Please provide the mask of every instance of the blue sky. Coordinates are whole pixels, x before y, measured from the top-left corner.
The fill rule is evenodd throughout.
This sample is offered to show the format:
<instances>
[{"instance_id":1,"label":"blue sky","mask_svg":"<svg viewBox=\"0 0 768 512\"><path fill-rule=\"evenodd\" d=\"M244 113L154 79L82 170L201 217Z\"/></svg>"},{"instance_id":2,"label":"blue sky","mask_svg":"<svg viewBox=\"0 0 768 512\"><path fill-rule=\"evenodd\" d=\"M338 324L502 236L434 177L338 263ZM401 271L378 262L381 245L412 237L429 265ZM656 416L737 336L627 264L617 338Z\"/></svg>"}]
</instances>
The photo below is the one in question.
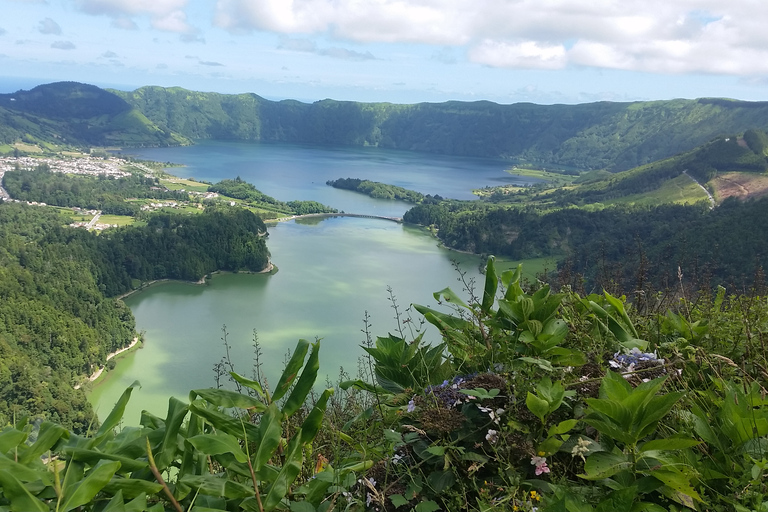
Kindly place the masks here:
<instances>
[{"instance_id":1,"label":"blue sky","mask_svg":"<svg viewBox=\"0 0 768 512\"><path fill-rule=\"evenodd\" d=\"M270 99L385 101L400 103L489 100L501 103L531 102L547 104L708 97L727 97L746 100L768 100L768 2L759 0L375 0L0 0L0 93L51 81L70 80L123 89L157 85L226 93L253 92Z\"/></svg>"}]
</instances>

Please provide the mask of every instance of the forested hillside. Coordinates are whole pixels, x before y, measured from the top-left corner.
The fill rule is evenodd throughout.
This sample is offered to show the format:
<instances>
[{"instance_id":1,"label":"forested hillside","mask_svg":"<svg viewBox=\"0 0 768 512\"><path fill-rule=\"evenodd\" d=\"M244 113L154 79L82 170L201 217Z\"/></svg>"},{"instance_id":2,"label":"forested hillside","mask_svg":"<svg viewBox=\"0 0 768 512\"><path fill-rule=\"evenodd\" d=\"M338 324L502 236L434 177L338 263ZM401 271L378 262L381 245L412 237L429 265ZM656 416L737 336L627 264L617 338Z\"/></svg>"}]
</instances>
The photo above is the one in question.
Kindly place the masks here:
<instances>
[{"instance_id":1,"label":"forested hillside","mask_svg":"<svg viewBox=\"0 0 768 512\"><path fill-rule=\"evenodd\" d=\"M52 209L6 203L0 205L0 423L11 421L14 415L45 415L78 432L86 430L94 417L82 391L75 391L72 385L99 365L103 365L107 354L129 343L135 335L133 315L123 302L112 298L150 280L167 279L197 280L215 270L241 270L260 271L268 265L269 257L263 234L267 231L260 219L245 209L211 208L201 215L156 214L143 226L133 226L98 235L84 230L62 227L66 220Z\"/></svg>"},{"instance_id":2,"label":"forested hillside","mask_svg":"<svg viewBox=\"0 0 768 512\"><path fill-rule=\"evenodd\" d=\"M190 91L179 88L144 87L131 92L113 91L139 110L156 124L190 138L202 138L363 145L438 153L512 159L535 164L590 169L624 170L689 150L721 134L742 133L749 128L768 129L768 102L748 102L712 99L619 103L605 102L575 105L496 104L488 101L403 105L384 103L362 103L325 100L309 104L292 101L273 102L252 94L228 95Z\"/></svg>"},{"instance_id":3,"label":"forested hillside","mask_svg":"<svg viewBox=\"0 0 768 512\"><path fill-rule=\"evenodd\" d=\"M94 86L72 82L59 82L38 86L29 91L20 91L10 94L0 94L0 144L9 144L19 141L31 144L45 143L59 145L84 146L105 146L116 145L139 146L161 146L185 144L188 140L153 124L139 111L114 94Z\"/></svg>"}]
</instances>

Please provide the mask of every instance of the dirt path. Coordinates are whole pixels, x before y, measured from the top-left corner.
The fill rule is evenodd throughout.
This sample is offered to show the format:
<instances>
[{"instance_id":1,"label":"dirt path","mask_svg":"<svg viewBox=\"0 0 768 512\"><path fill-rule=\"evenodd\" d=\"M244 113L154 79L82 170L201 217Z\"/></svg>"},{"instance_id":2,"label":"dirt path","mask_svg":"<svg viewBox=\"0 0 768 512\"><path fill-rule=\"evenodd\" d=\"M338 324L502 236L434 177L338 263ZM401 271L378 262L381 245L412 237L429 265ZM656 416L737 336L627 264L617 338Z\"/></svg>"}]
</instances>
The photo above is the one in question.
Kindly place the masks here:
<instances>
[{"instance_id":1,"label":"dirt path","mask_svg":"<svg viewBox=\"0 0 768 512\"><path fill-rule=\"evenodd\" d=\"M687 173L687 169L682 172L688 177L695 183L706 193L708 198L710 202L710 209L714 209L716 205L716 203L713 197L707 189L700 183L694 178Z\"/></svg>"}]
</instances>

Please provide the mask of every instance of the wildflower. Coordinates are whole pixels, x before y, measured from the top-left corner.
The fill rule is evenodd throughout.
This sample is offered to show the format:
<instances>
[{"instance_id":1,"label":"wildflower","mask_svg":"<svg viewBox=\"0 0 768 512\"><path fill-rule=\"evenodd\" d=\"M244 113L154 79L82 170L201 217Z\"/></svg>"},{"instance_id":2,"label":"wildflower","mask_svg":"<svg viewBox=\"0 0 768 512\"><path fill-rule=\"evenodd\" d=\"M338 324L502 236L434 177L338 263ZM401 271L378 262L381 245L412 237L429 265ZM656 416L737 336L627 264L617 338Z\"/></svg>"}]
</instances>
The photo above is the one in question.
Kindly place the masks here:
<instances>
[{"instance_id":1,"label":"wildflower","mask_svg":"<svg viewBox=\"0 0 768 512\"><path fill-rule=\"evenodd\" d=\"M498 434L497 430L489 429L485 437L488 442L492 444L495 444L498 439Z\"/></svg>"},{"instance_id":2,"label":"wildflower","mask_svg":"<svg viewBox=\"0 0 768 512\"><path fill-rule=\"evenodd\" d=\"M410 413L414 411L416 407L414 400L414 398L412 398L408 403L407 412Z\"/></svg>"},{"instance_id":3,"label":"wildflower","mask_svg":"<svg viewBox=\"0 0 768 512\"><path fill-rule=\"evenodd\" d=\"M399 454L396 454L392 457L391 462L394 464L399 464L402 460L404 458L403 456Z\"/></svg>"},{"instance_id":4,"label":"wildflower","mask_svg":"<svg viewBox=\"0 0 768 512\"><path fill-rule=\"evenodd\" d=\"M549 473L551 469L547 467L546 457L536 456L531 458L531 465L535 465L535 475L538 476L544 473Z\"/></svg>"},{"instance_id":5,"label":"wildflower","mask_svg":"<svg viewBox=\"0 0 768 512\"><path fill-rule=\"evenodd\" d=\"M531 500L540 501L541 497L535 490L531 490L533 491L530 491L530 498Z\"/></svg>"},{"instance_id":6,"label":"wildflower","mask_svg":"<svg viewBox=\"0 0 768 512\"><path fill-rule=\"evenodd\" d=\"M573 448L571 452L572 456L575 457L577 456L582 458L584 461L584 455L589 452L589 446L591 443L589 439L583 438L579 438L578 442Z\"/></svg>"}]
</instances>

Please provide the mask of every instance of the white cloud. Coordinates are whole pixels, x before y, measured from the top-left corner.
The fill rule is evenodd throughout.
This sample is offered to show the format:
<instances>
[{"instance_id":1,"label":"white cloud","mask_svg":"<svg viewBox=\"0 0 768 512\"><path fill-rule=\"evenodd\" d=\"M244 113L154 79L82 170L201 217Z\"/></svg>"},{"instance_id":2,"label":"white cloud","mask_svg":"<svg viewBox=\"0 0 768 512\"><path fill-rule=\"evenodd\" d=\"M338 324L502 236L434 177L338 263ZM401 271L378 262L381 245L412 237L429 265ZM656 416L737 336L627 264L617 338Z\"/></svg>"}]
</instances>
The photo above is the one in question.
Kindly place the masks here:
<instances>
[{"instance_id":1,"label":"white cloud","mask_svg":"<svg viewBox=\"0 0 768 512\"><path fill-rule=\"evenodd\" d=\"M475 46L469 51L469 56L472 61L494 67L503 67L537 69L560 69L566 66L566 51L562 45L555 45L545 46L533 41L525 41L517 43L509 43L486 40Z\"/></svg>"},{"instance_id":2,"label":"white cloud","mask_svg":"<svg viewBox=\"0 0 768 512\"><path fill-rule=\"evenodd\" d=\"M768 2L751 0L534 0L505 1L488 0L217 0L214 24L235 33L255 30L306 36L319 34L340 40L359 42L419 43L446 47L465 47L469 60L491 66L518 68L558 69L570 65L667 73L751 74L765 72L768 62Z\"/></svg>"},{"instance_id":3,"label":"white cloud","mask_svg":"<svg viewBox=\"0 0 768 512\"><path fill-rule=\"evenodd\" d=\"M56 41L50 45L51 48L65 50L72 50L76 48L75 44L70 41Z\"/></svg>"},{"instance_id":4,"label":"white cloud","mask_svg":"<svg viewBox=\"0 0 768 512\"><path fill-rule=\"evenodd\" d=\"M298 52L311 53L318 55L345 60L361 61L368 60L376 60L376 57L368 51L364 52L360 52L346 48L336 47L321 48L317 46L315 42L305 38L283 38L279 44L278 49Z\"/></svg>"},{"instance_id":5,"label":"white cloud","mask_svg":"<svg viewBox=\"0 0 768 512\"><path fill-rule=\"evenodd\" d=\"M50 18L46 18L41 20L39 24L38 29L40 33L45 34L61 35L62 31L60 26L55 21Z\"/></svg>"},{"instance_id":6,"label":"white cloud","mask_svg":"<svg viewBox=\"0 0 768 512\"><path fill-rule=\"evenodd\" d=\"M181 33L187 33L195 31L187 22L187 15L184 10L189 0L75 0L76 5L86 13L94 15L105 15L113 18L113 26L120 28L135 29L135 23L130 18L134 16L149 16L153 27L159 30Z\"/></svg>"}]
</instances>

